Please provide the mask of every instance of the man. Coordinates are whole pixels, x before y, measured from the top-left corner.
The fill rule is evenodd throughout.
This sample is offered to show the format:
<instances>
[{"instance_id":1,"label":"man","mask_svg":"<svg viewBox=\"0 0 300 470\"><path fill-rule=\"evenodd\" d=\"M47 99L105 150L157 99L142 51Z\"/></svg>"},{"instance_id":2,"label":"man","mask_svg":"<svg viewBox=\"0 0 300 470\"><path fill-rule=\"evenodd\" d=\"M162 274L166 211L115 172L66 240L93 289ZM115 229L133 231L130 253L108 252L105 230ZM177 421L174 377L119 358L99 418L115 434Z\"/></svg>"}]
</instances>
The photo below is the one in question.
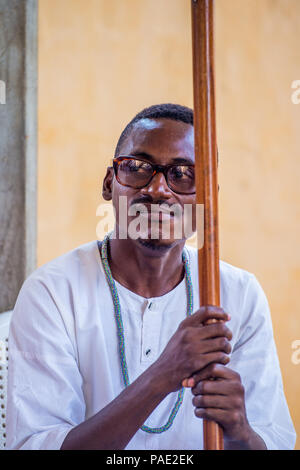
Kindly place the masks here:
<instances>
[{"instance_id":1,"label":"man","mask_svg":"<svg viewBox=\"0 0 300 470\"><path fill-rule=\"evenodd\" d=\"M220 263L221 289L221 308L205 306L199 309L196 250L185 247L185 236L175 237L175 215L165 216L171 226L169 238L163 237L164 221L160 214L154 222L159 237L152 239L150 227L140 236L125 236L120 223L119 202L121 196L126 197L128 213L127 229L133 220L130 210L136 204L143 204L142 220L151 221L150 210L159 205L195 206L193 114L189 108L167 104L147 108L136 116L124 130L117 145L113 167L108 167L103 186L103 198L112 201L116 211L115 234L98 246L96 242L88 243L38 269L25 282L17 300L10 329L10 360L8 390L7 431L9 449L202 449L202 418L218 422L223 429L226 449L293 449L295 442L295 434L284 395L267 300L254 275L223 262ZM206 326L208 319L223 320ZM182 382L190 387L183 389Z\"/></svg>"}]
</instances>

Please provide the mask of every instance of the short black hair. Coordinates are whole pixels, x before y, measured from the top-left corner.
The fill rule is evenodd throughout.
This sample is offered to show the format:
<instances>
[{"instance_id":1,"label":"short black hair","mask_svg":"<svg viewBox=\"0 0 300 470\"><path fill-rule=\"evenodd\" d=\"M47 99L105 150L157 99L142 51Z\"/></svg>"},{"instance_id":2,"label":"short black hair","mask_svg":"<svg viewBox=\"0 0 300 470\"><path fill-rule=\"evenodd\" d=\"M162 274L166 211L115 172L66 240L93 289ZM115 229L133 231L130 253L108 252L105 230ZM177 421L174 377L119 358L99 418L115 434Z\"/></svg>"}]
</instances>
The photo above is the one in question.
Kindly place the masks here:
<instances>
[{"instance_id":1,"label":"short black hair","mask_svg":"<svg viewBox=\"0 0 300 470\"><path fill-rule=\"evenodd\" d=\"M121 146L125 140L129 135L135 123L143 119L160 119L164 118L182 122L188 124L193 125L194 121L193 117L193 110L185 106L180 105L178 104L167 103L163 104L153 105L144 109L135 116L126 126L122 132L119 138L115 151L115 158L119 155Z\"/></svg>"}]
</instances>

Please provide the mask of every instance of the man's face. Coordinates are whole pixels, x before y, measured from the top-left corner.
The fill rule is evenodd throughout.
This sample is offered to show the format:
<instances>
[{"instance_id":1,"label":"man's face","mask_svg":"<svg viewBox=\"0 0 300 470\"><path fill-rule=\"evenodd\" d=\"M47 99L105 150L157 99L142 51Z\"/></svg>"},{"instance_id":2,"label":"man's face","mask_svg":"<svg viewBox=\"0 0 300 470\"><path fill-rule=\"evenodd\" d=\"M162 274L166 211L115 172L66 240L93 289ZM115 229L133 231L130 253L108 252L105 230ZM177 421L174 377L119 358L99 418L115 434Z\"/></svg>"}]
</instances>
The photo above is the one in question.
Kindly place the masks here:
<instances>
[{"instance_id":1,"label":"man's face","mask_svg":"<svg viewBox=\"0 0 300 470\"><path fill-rule=\"evenodd\" d=\"M178 231L174 228L179 219L171 213L158 216L151 214L151 207L161 205L181 207L183 212L186 205L195 207L196 198L195 194L179 194L169 188L164 174L160 172L155 174L147 186L137 189L120 184L110 170L105 177L104 186L107 180L111 189L111 196L115 210L117 229L120 219L119 206L120 196L126 196L127 204L127 211L133 208L135 204L143 204L147 209L147 213L138 214L144 228L145 218L149 222L147 231L136 241L147 249L158 251L162 251L183 241L186 237L183 229L182 237L178 238ZM120 155L130 155L151 163L161 165L178 164L183 165L194 164L194 129L191 125L168 119L143 119L136 124L120 149ZM136 216L128 215L127 220L128 228ZM170 235L166 238L166 224L170 225ZM153 240L153 231L159 236ZM111 197L103 195L107 199Z\"/></svg>"}]
</instances>

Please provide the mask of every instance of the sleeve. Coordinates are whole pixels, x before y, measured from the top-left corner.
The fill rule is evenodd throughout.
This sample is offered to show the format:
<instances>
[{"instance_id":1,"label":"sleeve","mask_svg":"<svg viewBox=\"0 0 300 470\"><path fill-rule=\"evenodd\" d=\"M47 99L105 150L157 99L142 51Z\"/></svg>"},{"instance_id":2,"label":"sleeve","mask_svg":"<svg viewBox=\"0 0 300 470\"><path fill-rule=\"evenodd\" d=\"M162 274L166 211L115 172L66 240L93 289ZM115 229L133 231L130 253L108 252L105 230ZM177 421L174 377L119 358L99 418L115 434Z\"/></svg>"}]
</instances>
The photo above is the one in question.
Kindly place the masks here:
<instances>
[{"instance_id":1,"label":"sleeve","mask_svg":"<svg viewBox=\"0 0 300 470\"><path fill-rule=\"evenodd\" d=\"M268 302L260 284L252 274L246 287L241 314L243 316L237 341L233 349L230 366L240 374L245 391L245 399L247 416L250 425L264 441L269 450L285 450L294 449L296 436L284 393L280 367L273 335L273 330Z\"/></svg>"},{"instance_id":2,"label":"sleeve","mask_svg":"<svg viewBox=\"0 0 300 470\"><path fill-rule=\"evenodd\" d=\"M53 450L59 449L69 431L85 419L85 404L82 388L82 378L77 364L76 351L68 333L56 300L42 279L27 278L19 294L12 317L9 335L9 356L7 406L6 415L7 441L6 445L8 449Z\"/></svg>"}]
</instances>

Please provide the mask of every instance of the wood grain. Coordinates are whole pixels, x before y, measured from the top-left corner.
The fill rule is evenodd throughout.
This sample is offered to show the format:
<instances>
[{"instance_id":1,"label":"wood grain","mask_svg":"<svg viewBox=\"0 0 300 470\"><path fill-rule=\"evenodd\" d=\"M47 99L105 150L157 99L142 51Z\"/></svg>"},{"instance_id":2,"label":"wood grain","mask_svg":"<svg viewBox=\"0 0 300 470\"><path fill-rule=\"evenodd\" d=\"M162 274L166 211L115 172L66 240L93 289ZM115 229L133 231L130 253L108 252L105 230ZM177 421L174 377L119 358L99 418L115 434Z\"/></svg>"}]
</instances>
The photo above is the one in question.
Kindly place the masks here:
<instances>
[{"instance_id":1,"label":"wood grain","mask_svg":"<svg viewBox=\"0 0 300 470\"><path fill-rule=\"evenodd\" d=\"M193 61L194 113L195 152L196 198L197 204L204 204L204 247L198 247L199 286L200 296L200 306L207 305L220 306L219 246L218 227L218 196L217 163L216 123L215 100L214 69L214 31L213 16L214 0L192 0L192 27ZM203 429L205 450L220 450L224 449L222 429L216 423L204 420Z\"/></svg>"}]
</instances>

